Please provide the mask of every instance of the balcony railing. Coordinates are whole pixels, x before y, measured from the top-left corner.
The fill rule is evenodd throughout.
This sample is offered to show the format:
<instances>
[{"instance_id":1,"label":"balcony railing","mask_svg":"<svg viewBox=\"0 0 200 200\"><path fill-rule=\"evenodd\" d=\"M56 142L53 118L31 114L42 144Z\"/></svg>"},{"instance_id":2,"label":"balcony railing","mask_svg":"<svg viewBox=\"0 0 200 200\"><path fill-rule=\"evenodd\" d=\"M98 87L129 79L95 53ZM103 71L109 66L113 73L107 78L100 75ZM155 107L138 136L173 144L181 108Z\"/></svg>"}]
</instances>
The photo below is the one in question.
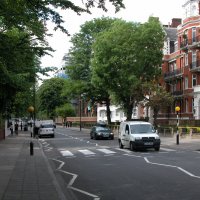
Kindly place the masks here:
<instances>
[{"instance_id":1,"label":"balcony railing","mask_svg":"<svg viewBox=\"0 0 200 200\"><path fill-rule=\"evenodd\" d=\"M191 63L190 66L190 71L195 72L200 71L200 60L198 60L196 61Z\"/></svg>"},{"instance_id":2,"label":"balcony railing","mask_svg":"<svg viewBox=\"0 0 200 200\"><path fill-rule=\"evenodd\" d=\"M177 77L182 75L183 73L182 74L182 69L177 69L171 72L165 73L164 75L164 79L168 79Z\"/></svg>"},{"instance_id":3,"label":"balcony railing","mask_svg":"<svg viewBox=\"0 0 200 200\"><path fill-rule=\"evenodd\" d=\"M186 38L186 39L183 40L180 44L180 48L183 49L187 49L189 45L191 47L196 45L200 43L200 35L191 39Z\"/></svg>"},{"instance_id":4,"label":"balcony railing","mask_svg":"<svg viewBox=\"0 0 200 200\"><path fill-rule=\"evenodd\" d=\"M183 91L182 90L180 91L175 91L171 93L173 96L182 96L183 95Z\"/></svg>"}]
</instances>

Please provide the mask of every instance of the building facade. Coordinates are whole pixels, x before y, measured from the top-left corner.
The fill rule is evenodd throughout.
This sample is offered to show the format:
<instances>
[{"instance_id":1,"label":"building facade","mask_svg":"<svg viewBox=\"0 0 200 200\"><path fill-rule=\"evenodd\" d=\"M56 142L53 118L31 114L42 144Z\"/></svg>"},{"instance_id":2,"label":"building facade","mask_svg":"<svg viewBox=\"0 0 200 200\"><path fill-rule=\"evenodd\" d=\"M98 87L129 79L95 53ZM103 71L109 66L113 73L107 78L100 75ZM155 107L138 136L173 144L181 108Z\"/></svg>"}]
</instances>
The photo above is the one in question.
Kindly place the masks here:
<instances>
[{"instance_id":1,"label":"building facade","mask_svg":"<svg viewBox=\"0 0 200 200\"><path fill-rule=\"evenodd\" d=\"M174 104L170 107L166 113L160 113L160 118L172 118L176 115L175 111L175 107L178 106L181 108L180 115L182 119L200 119L200 50L200 0L186 0L183 6L184 14L183 19L181 24L176 27L165 28L166 32L166 37L164 53L162 69L163 76L162 85L165 86L166 90L172 94L175 98ZM171 34L170 29L174 29L173 37ZM176 39L175 41L174 34L176 31Z\"/></svg>"}]
</instances>

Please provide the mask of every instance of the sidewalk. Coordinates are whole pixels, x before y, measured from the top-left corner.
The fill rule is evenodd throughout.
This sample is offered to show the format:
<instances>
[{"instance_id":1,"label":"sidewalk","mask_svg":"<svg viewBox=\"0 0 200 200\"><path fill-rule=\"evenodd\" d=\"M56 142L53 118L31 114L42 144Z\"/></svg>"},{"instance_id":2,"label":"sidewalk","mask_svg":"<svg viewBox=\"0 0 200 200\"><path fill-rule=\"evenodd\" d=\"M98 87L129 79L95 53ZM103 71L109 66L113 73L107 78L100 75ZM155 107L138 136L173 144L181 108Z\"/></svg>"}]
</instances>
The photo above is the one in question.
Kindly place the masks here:
<instances>
[{"instance_id":1,"label":"sidewalk","mask_svg":"<svg viewBox=\"0 0 200 200\"><path fill-rule=\"evenodd\" d=\"M30 138L30 131L19 131L18 137L15 135L6 137L5 140L0 141L0 200L62 200L66 200L64 196L57 183L56 179L50 166L37 139ZM30 155L30 144L31 140L34 144L34 150L33 155Z\"/></svg>"}]
</instances>

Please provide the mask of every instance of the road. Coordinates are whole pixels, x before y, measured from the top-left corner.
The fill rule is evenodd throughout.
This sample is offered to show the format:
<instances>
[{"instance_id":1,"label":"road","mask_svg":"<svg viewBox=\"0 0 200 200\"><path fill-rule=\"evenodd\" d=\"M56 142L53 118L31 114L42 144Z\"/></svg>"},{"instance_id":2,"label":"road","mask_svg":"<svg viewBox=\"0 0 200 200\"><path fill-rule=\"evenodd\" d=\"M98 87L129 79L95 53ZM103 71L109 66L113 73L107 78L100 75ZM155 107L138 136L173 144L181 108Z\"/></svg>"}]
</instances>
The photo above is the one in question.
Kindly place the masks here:
<instances>
[{"instance_id":1,"label":"road","mask_svg":"<svg viewBox=\"0 0 200 200\"><path fill-rule=\"evenodd\" d=\"M67 200L88 200L92 199L97 200L152 200L199 200L200 192L199 188L200 182L200 144L196 143L175 145L168 146L162 145L159 153L153 150L132 152L128 149L119 149L117 139L111 140L91 140L88 133L72 130L65 128L56 128L56 134L55 138L43 138L39 139L46 156L49 160L51 166L54 171L59 184Z\"/></svg>"}]
</instances>

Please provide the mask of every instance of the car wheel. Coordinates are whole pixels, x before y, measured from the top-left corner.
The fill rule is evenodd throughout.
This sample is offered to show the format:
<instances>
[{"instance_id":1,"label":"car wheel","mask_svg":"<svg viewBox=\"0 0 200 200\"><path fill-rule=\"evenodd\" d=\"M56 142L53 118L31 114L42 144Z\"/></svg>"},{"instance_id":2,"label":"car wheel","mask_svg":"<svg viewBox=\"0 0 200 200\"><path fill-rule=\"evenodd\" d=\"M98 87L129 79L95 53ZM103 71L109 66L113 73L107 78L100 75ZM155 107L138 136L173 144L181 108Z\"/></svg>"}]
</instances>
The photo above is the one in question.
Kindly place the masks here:
<instances>
[{"instance_id":1,"label":"car wheel","mask_svg":"<svg viewBox=\"0 0 200 200\"><path fill-rule=\"evenodd\" d=\"M111 136L110 139L113 140L114 138L114 136Z\"/></svg>"},{"instance_id":2,"label":"car wheel","mask_svg":"<svg viewBox=\"0 0 200 200\"><path fill-rule=\"evenodd\" d=\"M119 142L119 148L122 149L124 148L124 146L121 141L120 139Z\"/></svg>"},{"instance_id":3,"label":"car wheel","mask_svg":"<svg viewBox=\"0 0 200 200\"><path fill-rule=\"evenodd\" d=\"M93 137L91 133L90 135L90 139L93 139Z\"/></svg>"},{"instance_id":4,"label":"car wheel","mask_svg":"<svg viewBox=\"0 0 200 200\"><path fill-rule=\"evenodd\" d=\"M133 151L135 150L135 147L133 142L130 142L130 150Z\"/></svg>"},{"instance_id":5,"label":"car wheel","mask_svg":"<svg viewBox=\"0 0 200 200\"><path fill-rule=\"evenodd\" d=\"M155 151L159 151L160 149L160 145L159 147L155 147Z\"/></svg>"}]
</instances>

